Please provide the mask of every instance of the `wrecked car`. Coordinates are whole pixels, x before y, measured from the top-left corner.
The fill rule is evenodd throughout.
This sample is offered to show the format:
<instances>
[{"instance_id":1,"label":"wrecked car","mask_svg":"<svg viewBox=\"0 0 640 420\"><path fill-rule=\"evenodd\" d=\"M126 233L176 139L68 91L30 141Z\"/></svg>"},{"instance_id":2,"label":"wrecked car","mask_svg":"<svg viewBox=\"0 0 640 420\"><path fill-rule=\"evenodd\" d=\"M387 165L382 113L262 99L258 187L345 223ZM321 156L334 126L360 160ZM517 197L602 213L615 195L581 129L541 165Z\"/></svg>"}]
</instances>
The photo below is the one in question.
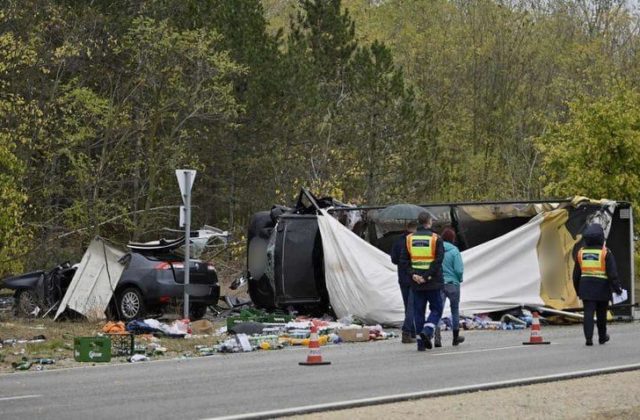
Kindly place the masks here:
<instances>
[{"instance_id":1,"label":"wrecked car","mask_svg":"<svg viewBox=\"0 0 640 420\"><path fill-rule=\"evenodd\" d=\"M268 309L278 308L329 311L331 307L326 283L322 241L318 225L318 214L321 209L325 210L353 233L388 254L394 241L401 235L407 220L403 217L388 217L388 206L349 206L327 197L319 199L307 190L302 189L293 207L274 206L271 210L254 214L250 221L247 238L247 274L250 297L257 306ZM444 203L417 205L434 216L434 231L439 232L448 225L455 230L460 251L470 250L518 229L537 217L544 217L536 253L541 279L540 296L548 307L559 309L578 310L580 306L572 286L570 276L575 254L582 244L581 233L587 224L598 218L606 219L608 236L607 245L614 253L622 286L633 294L634 284L633 261L634 249L633 216L630 203L576 197L558 200ZM623 318L631 318L634 299L631 295L630 304L613 307L614 315Z\"/></svg>"},{"instance_id":2,"label":"wrecked car","mask_svg":"<svg viewBox=\"0 0 640 420\"><path fill-rule=\"evenodd\" d=\"M75 268L68 262L64 262L47 272L40 270L6 278L2 283L2 287L13 290L15 290L14 297L14 311L16 316L24 317L41 315L43 308L51 308L60 300L66 291L75 272Z\"/></svg>"},{"instance_id":3,"label":"wrecked car","mask_svg":"<svg viewBox=\"0 0 640 420\"><path fill-rule=\"evenodd\" d=\"M170 305L176 305L182 301L184 290L184 259L175 251L184 244L184 238L172 241L163 240L144 244L132 243L128 245L129 251L123 254L119 262L124 266L122 273L116 285L108 306L108 317L128 320L141 318L148 314L162 312ZM76 273L78 266L66 262L47 272L37 271L4 279L2 286L15 291L14 309L17 316L31 316L46 315L58 306L65 296ZM201 319L205 314L208 306L218 302L220 295L217 273L212 264L198 260L190 260L190 313L192 319Z\"/></svg>"}]
</instances>

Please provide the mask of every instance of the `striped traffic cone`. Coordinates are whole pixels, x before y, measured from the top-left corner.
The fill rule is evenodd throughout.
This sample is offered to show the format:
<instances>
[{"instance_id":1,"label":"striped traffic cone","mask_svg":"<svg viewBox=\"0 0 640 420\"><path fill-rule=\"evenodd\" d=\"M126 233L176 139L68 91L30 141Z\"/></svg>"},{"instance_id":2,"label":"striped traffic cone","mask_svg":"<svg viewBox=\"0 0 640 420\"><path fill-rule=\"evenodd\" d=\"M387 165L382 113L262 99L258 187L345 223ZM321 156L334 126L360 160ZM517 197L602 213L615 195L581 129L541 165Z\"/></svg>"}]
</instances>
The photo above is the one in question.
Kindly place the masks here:
<instances>
[{"instance_id":1,"label":"striped traffic cone","mask_svg":"<svg viewBox=\"0 0 640 420\"><path fill-rule=\"evenodd\" d=\"M551 344L549 341L544 341L541 335L541 328L539 320L539 316L537 312L533 312L533 318L531 328L530 340L527 342L523 342L524 346L525 345Z\"/></svg>"},{"instance_id":2,"label":"striped traffic cone","mask_svg":"<svg viewBox=\"0 0 640 420\"><path fill-rule=\"evenodd\" d=\"M332 363L328 361L323 361L320 350L317 328L315 325L311 325L311 331L309 345L309 353L306 362L299 362L299 365L307 366L322 365L328 365Z\"/></svg>"}]
</instances>

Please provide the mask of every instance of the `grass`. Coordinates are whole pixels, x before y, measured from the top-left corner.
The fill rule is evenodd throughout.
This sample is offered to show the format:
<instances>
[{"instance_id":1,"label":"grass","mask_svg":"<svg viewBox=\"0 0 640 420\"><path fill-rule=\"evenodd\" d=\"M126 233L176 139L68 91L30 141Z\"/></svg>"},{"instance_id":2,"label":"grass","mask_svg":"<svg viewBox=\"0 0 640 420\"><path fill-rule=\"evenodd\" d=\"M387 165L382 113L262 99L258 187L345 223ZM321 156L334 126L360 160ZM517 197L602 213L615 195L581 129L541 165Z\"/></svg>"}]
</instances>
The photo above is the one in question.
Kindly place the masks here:
<instances>
[{"instance_id":1,"label":"grass","mask_svg":"<svg viewBox=\"0 0 640 420\"><path fill-rule=\"evenodd\" d=\"M86 337L95 336L101 332L104 322L66 321L57 322L49 319L30 320L9 318L5 315L5 319L0 319L0 339L5 340L14 339L18 341L30 340L40 335L44 335L46 339L44 342L34 343L25 342L6 345L0 349L0 373L13 372L12 363L21 361L23 357L30 358L49 358L55 360L55 365L47 365L46 369L80 366L88 364L74 361L73 347L74 337ZM212 336L199 336L181 339L162 337L153 340L150 336L136 336L136 345L148 346L152 341L167 349L165 355L153 355L152 359L185 357L199 357L197 346L211 347L218 343L219 338ZM126 357L112 358L112 363L121 363L126 362ZM219 321L217 328L224 324Z\"/></svg>"}]
</instances>

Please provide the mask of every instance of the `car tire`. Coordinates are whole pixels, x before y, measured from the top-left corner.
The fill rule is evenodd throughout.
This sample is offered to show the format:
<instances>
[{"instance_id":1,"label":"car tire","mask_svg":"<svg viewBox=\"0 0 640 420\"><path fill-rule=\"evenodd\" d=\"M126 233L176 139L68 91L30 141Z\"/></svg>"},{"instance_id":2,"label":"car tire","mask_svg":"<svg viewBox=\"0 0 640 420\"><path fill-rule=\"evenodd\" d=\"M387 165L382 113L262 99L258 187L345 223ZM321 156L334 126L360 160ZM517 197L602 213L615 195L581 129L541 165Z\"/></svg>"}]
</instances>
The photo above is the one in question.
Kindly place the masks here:
<instances>
[{"instance_id":1,"label":"car tire","mask_svg":"<svg viewBox=\"0 0 640 420\"><path fill-rule=\"evenodd\" d=\"M14 299L14 309L16 317L24 317L24 318L37 316L37 314L41 312L42 306L39 301L36 291L27 289L25 290L21 290L16 292ZM34 315L34 311L38 312Z\"/></svg>"},{"instance_id":2,"label":"car tire","mask_svg":"<svg viewBox=\"0 0 640 420\"><path fill-rule=\"evenodd\" d=\"M191 321L202 319L205 315L207 310L207 306L206 305L196 304L192 304L189 308L190 316L190 320L193 320Z\"/></svg>"},{"instance_id":3,"label":"car tire","mask_svg":"<svg viewBox=\"0 0 640 420\"><path fill-rule=\"evenodd\" d=\"M117 303L118 315L122 320L127 321L144 317L145 313L145 306L142 294L139 289L133 287L129 287L118 293Z\"/></svg>"}]
</instances>

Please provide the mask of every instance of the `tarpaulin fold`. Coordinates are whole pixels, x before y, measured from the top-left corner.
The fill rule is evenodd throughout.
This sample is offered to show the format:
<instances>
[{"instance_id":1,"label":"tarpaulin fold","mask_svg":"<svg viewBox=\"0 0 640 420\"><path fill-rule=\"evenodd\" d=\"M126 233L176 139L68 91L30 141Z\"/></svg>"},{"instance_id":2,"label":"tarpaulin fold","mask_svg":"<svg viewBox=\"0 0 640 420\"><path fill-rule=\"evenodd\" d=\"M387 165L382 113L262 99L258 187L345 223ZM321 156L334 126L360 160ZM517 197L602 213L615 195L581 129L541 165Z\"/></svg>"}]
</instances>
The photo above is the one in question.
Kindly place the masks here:
<instances>
[{"instance_id":1,"label":"tarpaulin fold","mask_svg":"<svg viewBox=\"0 0 640 420\"><path fill-rule=\"evenodd\" d=\"M105 318L105 311L125 267L119 262L124 255L122 251L108 245L101 238L97 237L91 243L85 253L64 296L54 319L63 313L65 309L69 308L83 315L101 319Z\"/></svg>"}]
</instances>

